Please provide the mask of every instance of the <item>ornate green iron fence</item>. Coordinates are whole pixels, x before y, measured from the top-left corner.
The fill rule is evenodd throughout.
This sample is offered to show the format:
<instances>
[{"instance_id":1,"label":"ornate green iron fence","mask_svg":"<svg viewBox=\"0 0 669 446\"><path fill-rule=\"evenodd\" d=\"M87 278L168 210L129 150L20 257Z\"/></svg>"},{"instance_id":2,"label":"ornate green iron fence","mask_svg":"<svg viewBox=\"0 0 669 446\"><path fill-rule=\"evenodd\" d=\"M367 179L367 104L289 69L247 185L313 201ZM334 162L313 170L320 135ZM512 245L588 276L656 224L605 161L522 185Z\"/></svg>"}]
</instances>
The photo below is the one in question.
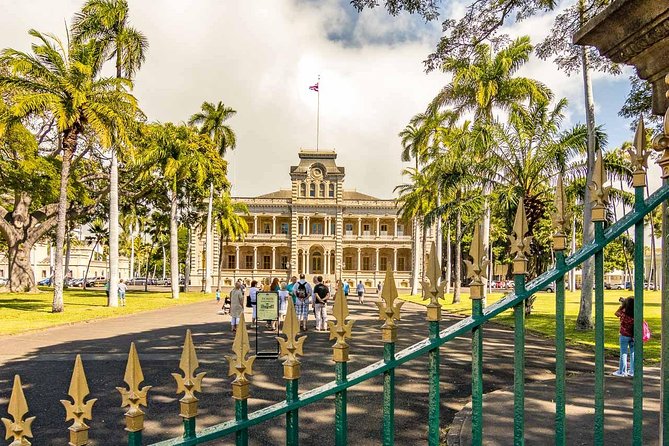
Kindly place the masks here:
<instances>
[{"instance_id":1,"label":"ornate green iron fence","mask_svg":"<svg viewBox=\"0 0 669 446\"><path fill-rule=\"evenodd\" d=\"M439 347L461 335L472 332L472 441L475 446L483 444L483 340L485 324L504 311L513 309L515 322L514 347L514 445L524 445L525 301L554 281L556 285L555 444L566 445L565 406L565 274L592 256L595 260L595 444L602 446L604 439L604 287L603 248L633 226L635 235L634 338L642 338L643 306L644 216L669 199L669 119L665 119L665 135L655 139L654 148L662 153L659 162L665 184L644 201L647 160L643 124L637 131L634 148L630 153L634 168L635 205L633 210L615 223L605 228L608 193L602 155L598 152L593 184L595 239L569 257L565 257L566 241L565 228L570 221L561 176L557 182L554 245L556 267L525 284L527 257L530 242L522 200L519 206L511 239L514 258L513 267L515 290L485 309L483 305L484 272L487 262L481 234L481 225L476 226L467 266L471 284L472 316L440 331L441 305L445 284L439 282L440 268L433 250L427 269L428 281L423 282L429 326L427 338L399 352L395 352L396 333L402 302L397 302L397 292L392 272L387 272L382 298L378 303L384 353L383 359L353 373L347 373L349 347L346 340L352 337L353 321L349 321L347 304L340 286L334 308L335 322L329 321L330 339L334 340L335 381L299 394L300 363L305 337L298 337L299 327L291 299L282 337L278 338L283 358L286 400L249 414L247 404L254 357L249 355L250 349L245 323L242 317L233 345L234 355L228 357L235 407L235 420L197 430L198 398L204 373L195 373L199 366L190 331L187 331L180 365L183 375L173 374L177 384L177 392L185 395L179 400L184 429L183 437L156 443L152 446L179 446L198 445L233 435L237 445L248 445L248 430L257 424L286 415L286 445L298 445L299 409L335 395L335 445L347 445L347 389L383 374L383 422L380 434L384 445L394 445L394 371L407 362L427 354L429 371L428 445L439 445L439 412L440 404ZM119 387L123 407L128 407L125 417L129 446L141 446L145 415L140 406L146 406L150 386L140 387L144 379L136 349L132 343L124 379L129 387ZM83 446L88 444L88 427L85 421L91 419L95 399L85 400L89 392L81 358L77 356L69 391L72 401L62 401L66 410L66 420L74 421L70 428L70 445ZM2 419L12 446L27 446L33 435L30 427L35 417L25 418L29 409L17 374L7 411L13 419ZM635 342L634 394L632 443L642 445L643 397L643 342ZM664 422L660 433L664 439L669 439L669 423ZM669 323L669 316L663 313L662 329ZM666 422L668 410L663 410L662 419ZM669 358L669 352L663 350L662 357Z\"/></svg>"}]
</instances>

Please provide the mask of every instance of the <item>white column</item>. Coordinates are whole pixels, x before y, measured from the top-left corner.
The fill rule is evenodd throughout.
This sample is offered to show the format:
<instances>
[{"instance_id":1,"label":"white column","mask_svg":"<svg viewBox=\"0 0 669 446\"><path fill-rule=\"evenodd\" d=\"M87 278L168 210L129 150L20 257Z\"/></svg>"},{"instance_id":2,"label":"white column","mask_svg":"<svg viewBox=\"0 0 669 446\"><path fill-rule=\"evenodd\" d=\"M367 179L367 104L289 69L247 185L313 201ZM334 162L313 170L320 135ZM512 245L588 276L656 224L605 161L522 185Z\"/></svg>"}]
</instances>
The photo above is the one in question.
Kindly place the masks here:
<instances>
[{"instance_id":1,"label":"white column","mask_svg":"<svg viewBox=\"0 0 669 446\"><path fill-rule=\"evenodd\" d=\"M272 254L271 269L274 270L276 269L276 261L275 263L276 257L276 248L274 247L272 247Z\"/></svg>"},{"instance_id":2,"label":"white column","mask_svg":"<svg viewBox=\"0 0 669 446\"><path fill-rule=\"evenodd\" d=\"M235 268L237 272L239 270L240 260L240 248L241 247L237 246L235 248Z\"/></svg>"},{"instance_id":3,"label":"white column","mask_svg":"<svg viewBox=\"0 0 669 446\"><path fill-rule=\"evenodd\" d=\"M358 218L358 236L359 238L362 234L362 218Z\"/></svg>"},{"instance_id":4,"label":"white column","mask_svg":"<svg viewBox=\"0 0 669 446\"><path fill-rule=\"evenodd\" d=\"M327 236L331 235L330 234L330 217L325 217L325 221L324 223L325 227L324 234Z\"/></svg>"},{"instance_id":5,"label":"white column","mask_svg":"<svg viewBox=\"0 0 669 446\"><path fill-rule=\"evenodd\" d=\"M254 235L257 235L258 233L257 229L258 223L258 217L256 216L255 215L253 219L254 221Z\"/></svg>"},{"instance_id":6,"label":"white column","mask_svg":"<svg viewBox=\"0 0 669 446\"><path fill-rule=\"evenodd\" d=\"M310 267L309 262L310 260L308 250L305 250L305 270L305 274L309 274L310 272Z\"/></svg>"},{"instance_id":7,"label":"white column","mask_svg":"<svg viewBox=\"0 0 669 446\"><path fill-rule=\"evenodd\" d=\"M393 251L393 271L396 272L397 270L397 248L394 248Z\"/></svg>"},{"instance_id":8,"label":"white column","mask_svg":"<svg viewBox=\"0 0 669 446\"><path fill-rule=\"evenodd\" d=\"M378 237L380 234L380 218L377 217L376 222L376 234L374 234Z\"/></svg>"},{"instance_id":9,"label":"white column","mask_svg":"<svg viewBox=\"0 0 669 446\"><path fill-rule=\"evenodd\" d=\"M305 218L305 229L304 233L305 235L309 235L310 233L309 223L310 217L308 216L307 216L303 218Z\"/></svg>"},{"instance_id":10,"label":"white column","mask_svg":"<svg viewBox=\"0 0 669 446\"><path fill-rule=\"evenodd\" d=\"M329 251L325 251L324 261L323 264L323 268L324 274L329 274L329 261L330 255Z\"/></svg>"},{"instance_id":11,"label":"white column","mask_svg":"<svg viewBox=\"0 0 669 446\"><path fill-rule=\"evenodd\" d=\"M253 250L253 270L256 270L257 268L257 247L254 247Z\"/></svg>"},{"instance_id":12,"label":"white column","mask_svg":"<svg viewBox=\"0 0 669 446\"><path fill-rule=\"evenodd\" d=\"M358 272L361 271L361 249L359 248L357 248L357 263L356 268Z\"/></svg>"},{"instance_id":13,"label":"white column","mask_svg":"<svg viewBox=\"0 0 669 446\"><path fill-rule=\"evenodd\" d=\"M393 236L396 237L397 237L398 221L398 220L396 217L394 220L394 229Z\"/></svg>"},{"instance_id":14,"label":"white column","mask_svg":"<svg viewBox=\"0 0 669 446\"><path fill-rule=\"evenodd\" d=\"M378 272L380 271L379 266L379 248L376 248L376 260L375 271Z\"/></svg>"},{"instance_id":15,"label":"white column","mask_svg":"<svg viewBox=\"0 0 669 446\"><path fill-rule=\"evenodd\" d=\"M276 235L276 216L272 216L272 235Z\"/></svg>"}]
</instances>

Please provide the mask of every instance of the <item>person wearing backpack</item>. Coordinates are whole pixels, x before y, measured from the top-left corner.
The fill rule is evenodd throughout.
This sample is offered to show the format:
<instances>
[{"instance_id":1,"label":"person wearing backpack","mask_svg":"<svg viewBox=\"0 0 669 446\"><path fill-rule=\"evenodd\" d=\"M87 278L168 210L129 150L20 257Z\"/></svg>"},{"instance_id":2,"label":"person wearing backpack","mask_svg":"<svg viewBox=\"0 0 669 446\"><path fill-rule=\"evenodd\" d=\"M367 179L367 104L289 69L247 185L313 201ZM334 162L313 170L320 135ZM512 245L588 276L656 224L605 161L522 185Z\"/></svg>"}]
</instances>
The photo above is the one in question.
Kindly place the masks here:
<instances>
[{"instance_id":1,"label":"person wearing backpack","mask_svg":"<svg viewBox=\"0 0 669 446\"><path fill-rule=\"evenodd\" d=\"M300 326L302 331L307 331L307 327L309 308L310 299L312 295L312 289L309 283L305 279L305 275L300 273L300 278L293 288L293 291L296 298L296 303L295 307Z\"/></svg>"}]
</instances>

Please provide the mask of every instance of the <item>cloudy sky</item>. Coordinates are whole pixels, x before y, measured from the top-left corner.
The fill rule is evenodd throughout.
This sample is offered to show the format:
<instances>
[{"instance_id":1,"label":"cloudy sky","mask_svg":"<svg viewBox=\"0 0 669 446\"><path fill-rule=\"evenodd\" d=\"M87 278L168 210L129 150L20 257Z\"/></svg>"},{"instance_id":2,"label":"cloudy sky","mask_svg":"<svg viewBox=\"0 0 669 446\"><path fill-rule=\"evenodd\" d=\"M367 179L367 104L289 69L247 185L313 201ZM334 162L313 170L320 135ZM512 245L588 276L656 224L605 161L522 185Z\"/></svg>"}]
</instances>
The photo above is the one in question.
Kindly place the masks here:
<instances>
[{"instance_id":1,"label":"cloudy sky","mask_svg":"<svg viewBox=\"0 0 669 446\"><path fill-rule=\"evenodd\" d=\"M420 111L449 79L441 73L424 74L422 62L433 49L440 35L440 23L425 24L420 18L406 15L391 18L381 9L358 13L344 0L129 0L132 24L144 32L150 44L147 60L136 78L135 93L150 120L184 122L205 101L222 101L239 112L230 122L238 136L238 148L228 157L235 196L251 196L289 187L289 167L296 163L299 148L315 148L317 94L307 89L320 78L320 148L337 150L339 164L347 168L346 187L384 198L393 197L393 187L402 182L399 133L414 114ZM81 6L82 0L0 0L0 47L30 48L29 28L65 36L65 24ZM598 121L609 133L610 146L632 138L627 123L616 115L628 91L627 75L616 78L595 74L594 86ZM560 97L568 98L570 105L566 125L584 122L581 76L566 77L549 62L534 60L522 69L521 74L542 80ZM549 14L526 21L509 29L512 35L529 35L537 43L550 28L553 16ZM461 9L455 1L442 16L457 15Z\"/></svg>"}]
</instances>

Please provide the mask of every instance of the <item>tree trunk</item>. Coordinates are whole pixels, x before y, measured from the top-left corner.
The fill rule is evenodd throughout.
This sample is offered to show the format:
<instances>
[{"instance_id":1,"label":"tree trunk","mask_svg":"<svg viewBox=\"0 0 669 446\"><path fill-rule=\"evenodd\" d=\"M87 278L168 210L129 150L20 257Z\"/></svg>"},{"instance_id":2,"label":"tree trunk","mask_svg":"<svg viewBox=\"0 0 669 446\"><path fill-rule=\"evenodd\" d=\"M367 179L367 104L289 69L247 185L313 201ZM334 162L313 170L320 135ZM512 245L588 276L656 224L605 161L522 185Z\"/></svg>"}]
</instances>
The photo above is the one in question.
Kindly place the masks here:
<instances>
[{"instance_id":1,"label":"tree trunk","mask_svg":"<svg viewBox=\"0 0 669 446\"><path fill-rule=\"evenodd\" d=\"M421 284L426 282L426 253L427 252L426 247L426 229L424 223L422 226L421 224L422 232L421 257ZM425 291L421 285L421 296L425 298Z\"/></svg>"},{"instance_id":2,"label":"tree trunk","mask_svg":"<svg viewBox=\"0 0 669 446\"><path fill-rule=\"evenodd\" d=\"M176 187L175 183L171 195L170 222L170 265L171 283L172 299L179 299L179 274L178 251L178 224L177 220L178 200Z\"/></svg>"},{"instance_id":3,"label":"tree trunk","mask_svg":"<svg viewBox=\"0 0 669 446\"><path fill-rule=\"evenodd\" d=\"M223 238L219 233L219 258L218 262L217 281L217 289L220 290L221 282L221 274L223 258ZM236 257L234 261L237 261Z\"/></svg>"},{"instance_id":4,"label":"tree trunk","mask_svg":"<svg viewBox=\"0 0 669 446\"><path fill-rule=\"evenodd\" d=\"M594 236L594 227L592 221L592 213L591 192L589 186L593 178L596 142L594 104L589 57L585 47L580 47L583 77L587 128L588 135L586 183L584 202L583 241L584 246L593 241ZM592 257L583 262L582 273L582 284L579 311L576 322L576 328L582 330L589 330L593 328L592 317L592 291L594 280L594 261Z\"/></svg>"},{"instance_id":5,"label":"tree trunk","mask_svg":"<svg viewBox=\"0 0 669 446\"><path fill-rule=\"evenodd\" d=\"M576 216L573 217L572 225L571 248L571 254L576 253ZM576 278L575 269L571 269L569 272L569 291L576 291Z\"/></svg>"},{"instance_id":6,"label":"tree trunk","mask_svg":"<svg viewBox=\"0 0 669 446\"><path fill-rule=\"evenodd\" d=\"M188 242L187 243L186 258L184 264L184 287L185 291L189 292L189 288L191 265L191 232L188 228L187 234L187 238Z\"/></svg>"},{"instance_id":7,"label":"tree trunk","mask_svg":"<svg viewBox=\"0 0 669 446\"><path fill-rule=\"evenodd\" d=\"M67 194L71 162L73 154L76 148L77 140L77 132L71 129L63 135L63 149L60 184L56 237L55 265L54 278L54 292L52 306L52 313L64 312L63 289L63 281L64 277L63 262L63 251L67 228L67 213L68 201Z\"/></svg>"},{"instance_id":8,"label":"tree trunk","mask_svg":"<svg viewBox=\"0 0 669 446\"><path fill-rule=\"evenodd\" d=\"M130 236L131 242L131 248L130 269L130 275L129 273L130 278L134 278L134 272L135 250L135 226L133 223Z\"/></svg>"},{"instance_id":9,"label":"tree trunk","mask_svg":"<svg viewBox=\"0 0 669 446\"><path fill-rule=\"evenodd\" d=\"M418 220L414 217L412 224L412 230L411 235L413 239L412 246L413 249L411 250L413 254L412 258L413 262L413 268L411 268L411 295L414 296L418 293L418 283L420 271L420 237L418 233Z\"/></svg>"},{"instance_id":10,"label":"tree trunk","mask_svg":"<svg viewBox=\"0 0 669 446\"><path fill-rule=\"evenodd\" d=\"M212 222L213 196L214 191L213 182L210 185L210 190L206 226L206 243L205 250L206 254L205 261L205 267L204 271L205 279L204 285L205 285L204 293L211 293L213 254L213 245Z\"/></svg>"},{"instance_id":11,"label":"tree trunk","mask_svg":"<svg viewBox=\"0 0 669 446\"><path fill-rule=\"evenodd\" d=\"M491 211L489 199L491 192L491 186L486 185L483 191L485 198L484 202L483 225L483 232L482 236L483 240L483 246L487 249L490 245L491 217ZM482 303L485 308L487 300L488 288L484 284L483 291ZM486 267L485 275L489 278L491 277L492 263L489 263Z\"/></svg>"},{"instance_id":12,"label":"tree trunk","mask_svg":"<svg viewBox=\"0 0 669 446\"><path fill-rule=\"evenodd\" d=\"M11 292L33 292L37 290L35 282L35 275L30 260L30 255L33 245L32 243L20 242L9 244L8 254L9 266L9 288Z\"/></svg>"},{"instance_id":13,"label":"tree trunk","mask_svg":"<svg viewBox=\"0 0 669 446\"><path fill-rule=\"evenodd\" d=\"M461 212L459 208L456 212L455 248L455 260L454 271L455 271L453 299L452 303L457 304L461 302L461 286L462 264L462 253L461 249L462 231Z\"/></svg>"},{"instance_id":14,"label":"tree trunk","mask_svg":"<svg viewBox=\"0 0 669 446\"><path fill-rule=\"evenodd\" d=\"M439 269L439 273L437 279L439 284L441 281L443 262L443 248L442 225L441 216L438 216L435 226L435 236L436 242L435 246L436 250L436 254L438 259ZM438 209L441 205L441 199L439 191L437 191L436 204Z\"/></svg>"},{"instance_id":15,"label":"tree trunk","mask_svg":"<svg viewBox=\"0 0 669 446\"><path fill-rule=\"evenodd\" d=\"M451 290L452 270L452 254L451 235L451 231L450 222L447 221L447 225L446 248L447 252L446 253L446 278L445 276L446 284L445 293L449 295Z\"/></svg>"},{"instance_id":16,"label":"tree trunk","mask_svg":"<svg viewBox=\"0 0 669 446\"><path fill-rule=\"evenodd\" d=\"M69 276L70 267L71 249L71 228L69 222L68 223L68 227L66 233L66 242L65 265L64 270L65 274L65 278Z\"/></svg>"},{"instance_id":17,"label":"tree trunk","mask_svg":"<svg viewBox=\"0 0 669 446\"><path fill-rule=\"evenodd\" d=\"M166 276L166 255L165 246L161 244L163 261L162 264L162 279L164 280Z\"/></svg>"},{"instance_id":18,"label":"tree trunk","mask_svg":"<svg viewBox=\"0 0 669 446\"><path fill-rule=\"evenodd\" d=\"M118 307L118 301L119 260L119 220L118 197L118 162L116 149L112 146L111 153L110 180L109 230L109 292L108 307Z\"/></svg>"},{"instance_id":19,"label":"tree trunk","mask_svg":"<svg viewBox=\"0 0 669 446\"><path fill-rule=\"evenodd\" d=\"M95 243L91 251L85 272L84 277L84 279L82 283L82 288L84 291L87 287L87 279L91 262L99 241L99 239L96 239Z\"/></svg>"}]
</instances>

